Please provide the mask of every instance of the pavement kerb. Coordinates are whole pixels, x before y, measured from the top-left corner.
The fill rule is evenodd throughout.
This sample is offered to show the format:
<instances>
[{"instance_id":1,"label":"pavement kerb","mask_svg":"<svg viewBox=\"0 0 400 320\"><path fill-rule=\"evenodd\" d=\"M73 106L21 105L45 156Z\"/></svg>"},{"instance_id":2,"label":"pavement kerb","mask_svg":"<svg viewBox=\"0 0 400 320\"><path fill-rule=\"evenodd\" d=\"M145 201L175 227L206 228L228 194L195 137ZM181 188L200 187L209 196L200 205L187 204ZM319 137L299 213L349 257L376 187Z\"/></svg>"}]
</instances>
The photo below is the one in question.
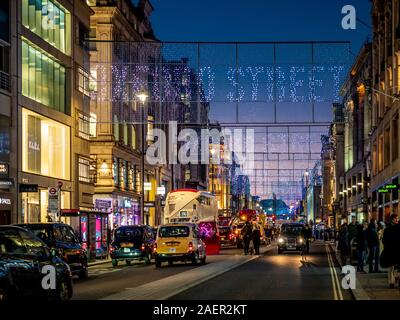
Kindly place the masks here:
<instances>
[{"instance_id":1,"label":"pavement kerb","mask_svg":"<svg viewBox=\"0 0 400 320\"><path fill-rule=\"evenodd\" d=\"M108 263L111 263L111 259L106 259L102 260L93 262L89 262L88 264L89 268L90 266L94 266Z\"/></svg>"},{"instance_id":2,"label":"pavement kerb","mask_svg":"<svg viewBox=\"0 0 400 320\"><path fill-rule=\"evenodd\" d=\"M349 290L352 296L355 300L371 300L371 299L363 288L356 274L356 289L353 289L349 288ZM341 269L342 269L342 265L340 259L338 255L338 253L332 245L333 244L329 244L330 247L335 254L336 259Z\"/></svg>"}]
</instances>

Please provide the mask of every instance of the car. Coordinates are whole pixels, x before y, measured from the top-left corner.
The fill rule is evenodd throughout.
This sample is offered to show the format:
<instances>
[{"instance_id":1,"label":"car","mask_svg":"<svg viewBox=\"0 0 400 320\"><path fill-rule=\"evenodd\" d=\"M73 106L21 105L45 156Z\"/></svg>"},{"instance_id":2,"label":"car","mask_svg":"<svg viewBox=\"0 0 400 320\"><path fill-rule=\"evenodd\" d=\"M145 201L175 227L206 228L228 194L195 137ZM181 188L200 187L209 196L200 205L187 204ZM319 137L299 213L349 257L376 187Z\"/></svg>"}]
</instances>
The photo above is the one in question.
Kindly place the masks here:
<instances>
[{"instance_id":1,"label":"car","mask_svg":"<svg viewBox=\"0 0 400 320\"><path fill-rule=\"evenodd\" d=\"M42 241L32 233L20 227L6 225L8 226L0 226L0 300L11 300L23 298L35 299L40 298L45 298L59 300L67 300L71 298L73 294L72 277L71 269L57 254L57 250L52 250ZM49 267L53 267L55 272L55 288L44 288L43 281L47 284L47 280L43 278L48 274ZM49 282L51 285L51 278Z\"/></svg>"},{"instance_id":2,"label":"car","mask_svg":"<svg viewBox=\"0 0 400 320\"><path fill-rule=\"evenodd\" d=\"M146 225L128 225L126 226L121 226L115 229L113 235L113 241L110 247L110 256L112 260L112 264L115 268L120 260L125 261L127 265L130 265L132 261L144 261L145 264L150 264L153 257L153 247L155 240L155 236L152 228Z\"/></svg>"},{"instance_id":3,"label":"car","mask_svg":"<svg viewBox=\"0 0 400 320\"><path fill-rule=\"evenodd\" d=\"M302 251L303 245L306 243L302 236L304 228L304 225L300 223L283 223L281 226L281 230L277 242L278 250L278 254L282 253L282 252L291 250L296 251Z\"/></svg>"},{"instance_id":4,"label":"car","mask_svg":"<svg viewBox=\"0 0 400 320\"><path fill-rule=\"evenodd\" d=\"M157 234L157 237L154 249L155 262L156 268L161 267L163 262L168 262L171 266L174 261L178 261L185 262L190 261L193 265L197 265L198 263L205 264L206 260L206 249L196 224L190 223L175 223L171 224L167 224L159 226Z\"/></svg>"},{"instance_id":5,"label":"car","mask_svg":"<svg viewBox=\"0 0 400 320\"><path fill-rule=\"evenodd\" d=\"M236 244L236 238L234 234L233 227L231 226L220 226L218 227L220 238L221 244L224 245L235 246Z\"/></svg>"},{"instance_id":6,"label":"car","mask_svg":"<svg viewBox=\"0 0 400 320\"><path fill-rule=\"evenodd\" d=\"M86 250L83 248L81 243L70 225L63 223L27 223L17 225L31 232L39 238L49 246L49 248L57 250L59 255L70 267L73 275L77 275L81 279L88 278L88 260Z\"/></svg>"}]
</instances>

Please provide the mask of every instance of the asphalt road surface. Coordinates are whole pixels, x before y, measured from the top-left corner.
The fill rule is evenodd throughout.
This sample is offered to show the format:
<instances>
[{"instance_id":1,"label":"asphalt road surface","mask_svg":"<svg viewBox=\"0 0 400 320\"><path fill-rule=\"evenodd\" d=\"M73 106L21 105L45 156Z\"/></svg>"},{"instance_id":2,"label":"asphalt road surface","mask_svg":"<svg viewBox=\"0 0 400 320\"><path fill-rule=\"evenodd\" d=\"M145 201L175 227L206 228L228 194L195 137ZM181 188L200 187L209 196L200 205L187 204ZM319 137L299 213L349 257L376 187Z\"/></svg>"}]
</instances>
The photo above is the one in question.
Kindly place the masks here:
<instances>
[{"instance_id":1,"label":"asphalt road surface","mask_svg":"<svg viewBox=\"0 0 400 320\"><path fill-rule=\"evenodd\" d=\"M310 253L306 261L302 261L299 252L290 252L278 254L275 245L263 250L264 254L253 260L176 295L169 299L195 300L202 299L292 299L296 300L303 299L326 299L330 300L353 299L349 293L339 288L341 279L338 269L332 266L337 263L328 246L322 242L312 244ZM172 266L167 266L157 270L153 264L148 266L140 262L128 266L122 263L116 268L112 267L110 263L90 267L88 278L84 280L74 279L74 294L73 299L99 299L168 277L172 276L201 267L188 264L177 263ZM242 250L234 248L224 248L219 256L208 256L208 265L220 261L227 255L242 255Z\"/></svg>"}]
</instances>

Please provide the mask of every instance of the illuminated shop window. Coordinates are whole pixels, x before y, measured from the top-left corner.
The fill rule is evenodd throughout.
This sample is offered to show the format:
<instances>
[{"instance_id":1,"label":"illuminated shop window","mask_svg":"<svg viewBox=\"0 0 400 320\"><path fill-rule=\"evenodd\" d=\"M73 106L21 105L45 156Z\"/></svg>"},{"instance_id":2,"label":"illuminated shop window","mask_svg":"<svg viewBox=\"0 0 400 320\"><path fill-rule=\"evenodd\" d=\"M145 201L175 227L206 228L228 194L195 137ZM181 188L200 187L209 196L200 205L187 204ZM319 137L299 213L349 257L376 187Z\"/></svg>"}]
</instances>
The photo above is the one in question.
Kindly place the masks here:
<instances>
[{"instance_id":1,"label":"illuminated shop window","mask_svg":"<svg viewBox=\"0 0 400 320\"><path fill-rule=\"evenodd\" d=\"M22 43L22 94L51 108L61 112L66 113L66 105L65 101L66 87L66 73L64 67L40 50L30 45L27 41L23 40Z\"/></svg>"},{"instance_id":2,"label":"illuminated shop window","mask_svg":"<svg viewBox=\"0 0 400 320\"><path fill-rule=\"evenodd\" d=\"M70 127L35 113L26 109L22 109L22 161L23 171L66 180L70 180Z\"/></svg>"},{"instance_id":3,"label":"illuminated shop window","mask_svg":"<svg viewBox=\"0 0 400 320\"><path fill-rule=\"evenodd\" d=\"M90 175L90 159L80 157L78 158L79 170L79 181L89 183L91 182Z\"/></svg>"},{"instance_id":4,"label":"illuminated shop window","mask_svg":"<svg viewBox=\"0 0 400 320\"><path fill-rule=\"evenodd\" d=\"M87 96L91 95L90 94L89 77L89 73L82 68L83 67L78 67L78 72L77 87L79 91Z\"/></svg>"},{"instance_id":5,"label":"illuminated shop window","mask_svg":"<svg viewBox=\"0 0 400 320\"><path fill-rule=\"evenodd\" d=\"M23 25L47 42L65 54L70 55L71 16L70 13L58 3L56 1L48 0L22 0L22 21Z\"/></svg>"},{"instance_id":6,"label":"illuminated shop window","mask_svg":"<svg viewBox=\"0 0 400 320\"><path fill-rule=\"evenodd\" d=\"M90 136L90 117L87 115L80 112L78 112L78 136L84 139L86 139L88 140Z\"/></svg>"}]
</instances>

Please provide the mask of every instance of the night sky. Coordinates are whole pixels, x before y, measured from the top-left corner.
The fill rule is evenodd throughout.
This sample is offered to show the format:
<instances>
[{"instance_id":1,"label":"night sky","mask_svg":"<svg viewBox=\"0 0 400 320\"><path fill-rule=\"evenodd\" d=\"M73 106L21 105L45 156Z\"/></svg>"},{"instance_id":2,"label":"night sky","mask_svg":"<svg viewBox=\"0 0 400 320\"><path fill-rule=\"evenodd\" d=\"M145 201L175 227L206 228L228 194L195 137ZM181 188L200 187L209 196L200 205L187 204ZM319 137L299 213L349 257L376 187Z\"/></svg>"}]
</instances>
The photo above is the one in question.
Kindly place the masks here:
<instances>
[{"instance_id":1,"label":"night sky","mask_svg":"<svg viewBox=\"0 0 400 320\"><path fill-rule=\"evenodd\" d=\"M252 193L268 199L273 192L289 203L300 198L301 189L299 184L304 171L312 168L319 157L321 148L320 137L327 132L327 126L318 126L318 122L330 122L332 118L331 103L339 101L338 90L346 75L345 70L335 84L329 66L344 66L348 69L362 45L370 34L371 29L358 21L356 30L343 30L341 26L342 16L341 10L344 5L353 5L356 9L357 17L370 26L370 1L366 0L325 1L317 0L281 0L277 1L267 0L151 0L155 9L151 18L156 37L162 41L241 42L282 41L350 41L350 47L318 46L314 48L315 65L325 67L317 75L317 79L323 79L323 85L317 89L316 95L321 96L321 101L314 100L315 112L311 113L311 101L306 99L303 103L290 98L291 84L290 70L304 66L305 72L296 73L297 80L304 80L302 85L296 88L296 94L305 97L309 95L310 46L304 45L280 46L277 50L277 64L286 77L277 86L279 96L282 91L282 101L276 104L277 112L276 119L278 123L291 123L290 128L282 126L256 128L256 150L262 158L256 159L255 171L250 174ZM268 123L274 121L273 104L267 99L268 83L265 72L260 76L257 97L254 101L251 95L254 83L246 69L263 65L265 69L272 61L271 47L260 45L239 47L239 63L244 71L239 80L244 89L243 97L238 106L239 122L254 123L259 121ZM229 101L227 93L232 87L227 75L228 67L234 65L234 46L212 45L201 45L201 57L200 66L211 66L215 75L214 97L210 102L211 108L210 119L225 123L234 122L236 118L236 104ZM197 61L196 47L181 45L167 45L165 52L166 58L173 60L186 55L195 66ZM315 122L307 134L307 129L292 124L296 122L310 122L312 113ZM310 153L310 159L305 161L309 156L303 153Z\"/></svg>"},{"instance_id":2,"label":"night sky","mask_svg":"<svg viewBox=\"0 0 400 320\"><path fill-rule=\"evenodd\" d=\"M151 0L155 9L151 19L156 34L160 40L169 41L286 41L348 40L352 42L352 52L357 53L361 45L372 30L358 22L356 30L342 30L341 25L341 8L345 5L353 5L356 9L358 18L370 25L370 1L366 0L298 0L179 0Z\"/></svg>"}]
</instances>

